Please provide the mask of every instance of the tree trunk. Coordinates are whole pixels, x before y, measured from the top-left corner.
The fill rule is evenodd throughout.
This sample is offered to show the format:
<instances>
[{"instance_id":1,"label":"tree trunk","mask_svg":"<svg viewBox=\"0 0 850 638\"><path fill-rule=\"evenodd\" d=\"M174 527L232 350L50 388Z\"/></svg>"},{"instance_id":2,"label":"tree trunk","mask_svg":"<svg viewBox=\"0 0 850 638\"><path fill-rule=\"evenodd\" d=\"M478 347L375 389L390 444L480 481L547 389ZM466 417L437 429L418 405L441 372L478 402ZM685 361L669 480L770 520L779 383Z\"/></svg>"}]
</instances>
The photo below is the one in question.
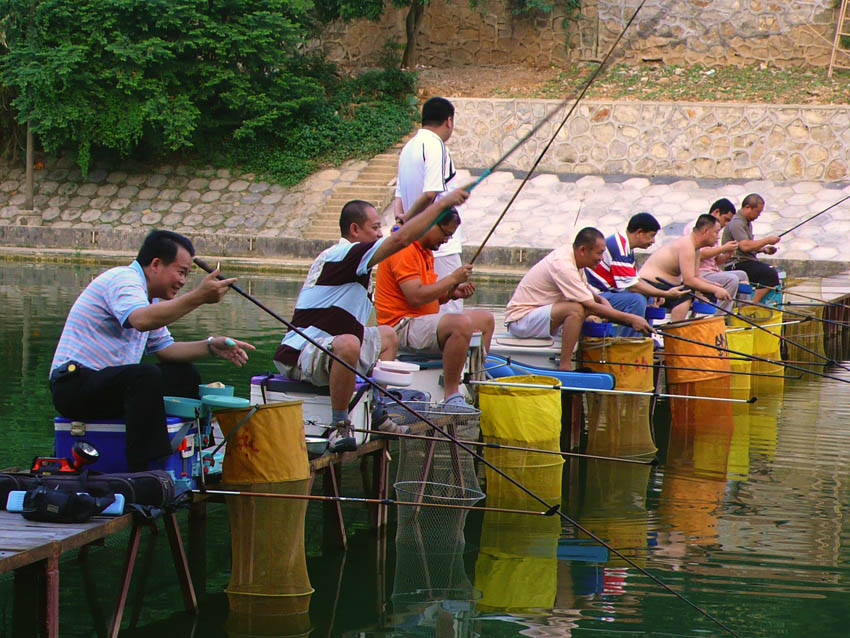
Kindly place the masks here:
<instances>
[{"instance_id":1,"label":"tree trunk","mask_svg":"<svg viewBox=\"0 0 850 638\"><path fill-rule=\"evenodd\" d=\"M414 67L416 58L416 42L425 7L424 0L413 0L408 12L405 25L407 38L402 59L402 66L411 69Z\"/></svg>"}]
</instances>

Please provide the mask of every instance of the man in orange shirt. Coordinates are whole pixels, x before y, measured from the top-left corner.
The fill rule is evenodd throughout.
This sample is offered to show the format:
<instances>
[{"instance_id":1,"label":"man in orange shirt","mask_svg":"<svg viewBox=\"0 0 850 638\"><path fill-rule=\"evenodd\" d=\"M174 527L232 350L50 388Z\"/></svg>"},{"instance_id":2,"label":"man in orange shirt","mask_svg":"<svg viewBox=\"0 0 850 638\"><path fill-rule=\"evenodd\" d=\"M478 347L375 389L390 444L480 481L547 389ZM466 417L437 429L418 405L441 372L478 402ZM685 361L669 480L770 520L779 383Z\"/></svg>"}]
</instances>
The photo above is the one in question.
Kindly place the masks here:
<instances>
[{"instance_id":1,"label":"man in orange shirt","mask_svg":"<svg viewBox=\"0 0 850 638\"><path fill-rule=\"evenodd\" d=\"M488 351L494 328L493 313L477 309L468 309L460 313L439 314L440 305L454 299L466 299L474 293L476 287L468 281L473 265L464 265L438 281L434 266L433 251L450 239L461 223L457 210L449 209L430 230L417 241L385 260L379 267L376 281L375 302L378 324L393 326L399 338L399 348L410 351L433 353L442 352L445 396L444 403L452 405L466 404L459 390L461 376L473 331L482 331L482 345Z\"/></svg>"}]
</instances>

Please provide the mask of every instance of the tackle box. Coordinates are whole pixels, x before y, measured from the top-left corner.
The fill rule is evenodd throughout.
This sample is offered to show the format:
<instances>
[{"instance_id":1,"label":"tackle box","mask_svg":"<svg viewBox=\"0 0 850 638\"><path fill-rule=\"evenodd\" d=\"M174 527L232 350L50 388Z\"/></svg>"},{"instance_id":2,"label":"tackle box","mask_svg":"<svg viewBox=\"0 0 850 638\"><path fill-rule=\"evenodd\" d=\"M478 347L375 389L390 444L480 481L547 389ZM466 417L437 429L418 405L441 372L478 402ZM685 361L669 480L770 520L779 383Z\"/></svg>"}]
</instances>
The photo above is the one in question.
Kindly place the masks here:
<instances>
[{"instance_id":1,"label":"tackle box","mask_svg":"<svg viewBox=\"0 0 850 638\"><path fill-rule=\"evenodd\" d=\"M97 448L100 456L96 462L88 466L91 470L106 473L117 473L128 472L125 451L125 422L120 419L96 420L84 421L58 416L54 418L55 450L57 456L71 459L73 445L78 440L86 440ZM183 435L183 440L178 449L164 462L151 465L149 469L161 469L171 472L176 480L183 478L189 478L197 474L197 468L193 468L193 462L197 463L196 444L197 427L194 420L176 417L167 417L169 436L173 439L186 425L190 426Z\"/></svg>"}]
</instances>

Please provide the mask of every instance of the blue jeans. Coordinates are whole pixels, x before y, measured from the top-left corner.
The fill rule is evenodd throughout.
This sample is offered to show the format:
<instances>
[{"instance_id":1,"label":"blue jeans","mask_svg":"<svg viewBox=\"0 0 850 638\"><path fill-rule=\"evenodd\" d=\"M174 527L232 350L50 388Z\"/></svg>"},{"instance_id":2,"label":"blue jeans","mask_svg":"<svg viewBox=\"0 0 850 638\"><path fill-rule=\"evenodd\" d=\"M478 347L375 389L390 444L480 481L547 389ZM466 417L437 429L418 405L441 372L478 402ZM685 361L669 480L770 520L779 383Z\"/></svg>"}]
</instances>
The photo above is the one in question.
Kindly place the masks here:
<instances>
[{"instance_id":1,"label":"blue jeans","mask_svg":"<svg viewBox=\"0 0 850 638\"><path fill-rule=\"evenodd\" d=\"M615 309L627 313L637 315L641 317L645 317L648 299L643 294L626 291L609 291L600 293L600 296L608 300ZM616 336L627 337L645 337L646 335L635 330L628 326L618 326Z\"/></svg>"}]
</instances>

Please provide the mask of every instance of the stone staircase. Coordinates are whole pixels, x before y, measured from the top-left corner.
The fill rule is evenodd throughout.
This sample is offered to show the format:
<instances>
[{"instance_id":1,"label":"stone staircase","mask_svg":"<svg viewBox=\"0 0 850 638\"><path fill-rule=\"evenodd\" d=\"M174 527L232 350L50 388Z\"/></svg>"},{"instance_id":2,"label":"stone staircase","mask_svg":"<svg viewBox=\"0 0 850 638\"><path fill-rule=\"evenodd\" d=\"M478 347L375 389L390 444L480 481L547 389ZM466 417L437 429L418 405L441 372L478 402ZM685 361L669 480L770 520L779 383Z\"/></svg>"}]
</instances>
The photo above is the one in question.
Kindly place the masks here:
<instances>
[{"instance_id":1,"label":"stone staircase","mask_svg":"<svg viewBox=\"0 0 850 638\"><path fill-rule=\"evenodd\" d=\"M359 174L355 182L348 184L341 184L336 187L317 216L305 230L305 239L337 240L340 236L339 223L340 211L346 202L357 199L372 203L380 214L394 197L399 155L406 138L386 152L373 157Z\"/></svg>"}]
</instances>

